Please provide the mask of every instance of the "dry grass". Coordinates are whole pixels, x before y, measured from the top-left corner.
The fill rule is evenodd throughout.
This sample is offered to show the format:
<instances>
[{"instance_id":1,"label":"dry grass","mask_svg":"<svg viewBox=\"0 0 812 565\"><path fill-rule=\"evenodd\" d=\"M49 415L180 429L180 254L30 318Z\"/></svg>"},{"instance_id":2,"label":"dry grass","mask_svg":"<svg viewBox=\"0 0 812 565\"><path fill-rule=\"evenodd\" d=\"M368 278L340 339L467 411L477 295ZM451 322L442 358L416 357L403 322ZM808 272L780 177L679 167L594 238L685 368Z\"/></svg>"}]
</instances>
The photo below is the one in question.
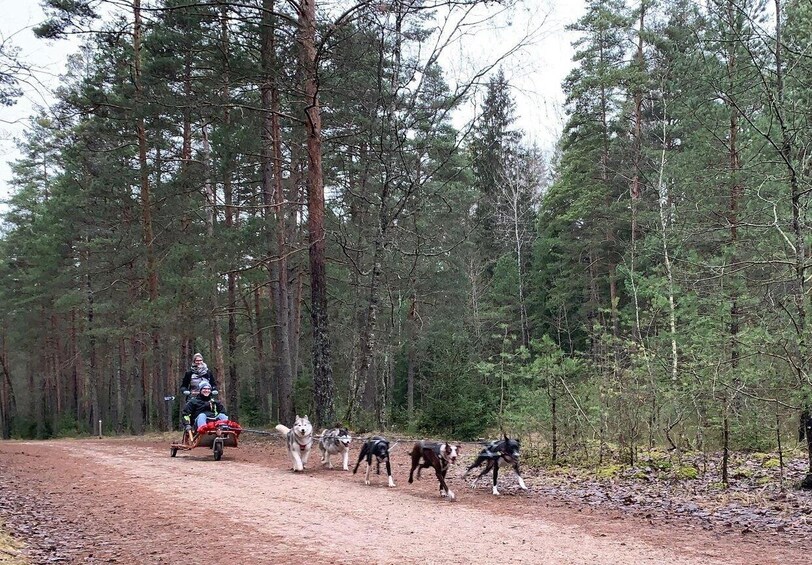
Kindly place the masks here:
<instances>
[{"instance_id":1,"label":"dry grass","mask_svg":"<svg viewBox=\"0 0 812 565\"><path fill-rule=\"evenodd\" d=\"M7 534L2 528L2 524L0 524L0 564L7 565L27 565L30 563L22 556L21 551L24 546L23 543Z\"/></svg>"}]
</instances>

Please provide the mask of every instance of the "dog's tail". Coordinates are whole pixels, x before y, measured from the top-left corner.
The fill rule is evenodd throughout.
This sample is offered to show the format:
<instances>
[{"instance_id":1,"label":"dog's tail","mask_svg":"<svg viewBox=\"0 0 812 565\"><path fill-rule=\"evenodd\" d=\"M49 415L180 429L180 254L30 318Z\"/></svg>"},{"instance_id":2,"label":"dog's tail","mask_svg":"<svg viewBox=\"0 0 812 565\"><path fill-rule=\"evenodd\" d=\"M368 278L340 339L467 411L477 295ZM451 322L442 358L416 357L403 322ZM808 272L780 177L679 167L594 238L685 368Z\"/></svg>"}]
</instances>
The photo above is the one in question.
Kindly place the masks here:
<instances>
[{"instance_id":1,"label":"dog's tail","mask_svg":"<svg viewBox=\"0 0 812 565\"><path fill-rule=\"evenodd\" d=\"M289 428L281 424L275 425L275 429L281 433L281 434L286 435L290 430Z\"/></svg>"}]
</instances>

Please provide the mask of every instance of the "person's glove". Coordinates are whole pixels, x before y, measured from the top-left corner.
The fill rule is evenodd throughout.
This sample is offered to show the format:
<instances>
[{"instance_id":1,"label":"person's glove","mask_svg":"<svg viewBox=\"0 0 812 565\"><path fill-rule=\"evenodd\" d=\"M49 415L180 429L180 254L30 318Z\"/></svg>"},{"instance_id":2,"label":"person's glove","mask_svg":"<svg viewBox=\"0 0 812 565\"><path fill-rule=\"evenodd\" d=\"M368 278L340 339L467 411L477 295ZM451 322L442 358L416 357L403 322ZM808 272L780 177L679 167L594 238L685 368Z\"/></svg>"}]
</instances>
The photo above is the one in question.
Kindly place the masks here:
<instances>
[{"instance_id":1,"label":"person's glove","mask_svg":"<svg viewBox=\"0 0 812 565\"><path fill-rule=\"evenodd\" d=\"M190 391L188 390L184 390L183 392L184 396L188 396L190 395Z\"/></svg>"},{"instance_id":2,"label":"person's glove","mask_svg":"<svg viewBox=\"0 0 812 565\"><path fill-rule=\"evenodd\" d=\"M188 423L187 422L184 426L184 431L190 431L192 430L192 426Z\"/></svg>"}]
</instances>

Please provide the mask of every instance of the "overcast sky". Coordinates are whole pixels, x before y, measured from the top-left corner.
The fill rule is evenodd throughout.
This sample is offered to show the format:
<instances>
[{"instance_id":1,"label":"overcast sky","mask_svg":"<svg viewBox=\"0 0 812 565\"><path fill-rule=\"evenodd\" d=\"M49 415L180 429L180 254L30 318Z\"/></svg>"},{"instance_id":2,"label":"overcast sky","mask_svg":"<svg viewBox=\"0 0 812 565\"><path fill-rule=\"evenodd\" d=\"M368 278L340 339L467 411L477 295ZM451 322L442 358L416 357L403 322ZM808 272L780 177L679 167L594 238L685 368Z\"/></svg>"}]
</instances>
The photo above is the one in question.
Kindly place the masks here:
<instances>
[{"instance_id":1,"label":"overcast sky","mask_svg":"<svg viewBox=\"0 0 812 565\"><path fill-rule=\"evenodd\" d=\"M580 17L583 12L583 0L526 0L526 7L516 13L510 21L472 39L464 57L491 57L528 30L541 29L532 45L515 56L503 66L507 79L513 87L520 127L532 141L548 150L554 142L563 124L563 95L559 86L571 67L573 34L564 31L564 26ZM20 49L20 58L36 70L35 79L23 85L25 95L12 107L0 107L0 200L8 196L10 173L8 162L19 158L14 140L23 132L29 116L36 113L36 108L46 106L52 101L49 91L59 82L67 56L76 49L76 43L67 41L49 42L35 38L31 29L44 19L38 0L0 0L0 42L9 43ZM442 64L451 71L457 61L450 60Z\"/></svg>"}]
</instances>

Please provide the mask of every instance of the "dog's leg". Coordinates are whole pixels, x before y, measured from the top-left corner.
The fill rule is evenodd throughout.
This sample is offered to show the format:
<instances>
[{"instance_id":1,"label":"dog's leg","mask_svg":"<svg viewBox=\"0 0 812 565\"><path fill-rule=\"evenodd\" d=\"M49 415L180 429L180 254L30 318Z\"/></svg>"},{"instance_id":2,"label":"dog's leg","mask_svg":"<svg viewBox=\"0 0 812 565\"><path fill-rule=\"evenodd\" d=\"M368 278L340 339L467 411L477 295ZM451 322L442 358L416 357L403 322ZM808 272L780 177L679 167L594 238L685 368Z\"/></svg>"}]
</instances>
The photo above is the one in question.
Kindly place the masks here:
<instances>
[{"instance_id":1,"label":"dog's leg","mask_svg":"<svg viewBox=\"0 0 812 565\"><path fill-rule=\"evenodd\" d=\"M515 472L517 476L520 488L524 490L528 490L520 473L519 468L518 462L514 462L513 465L513 469Z\"/></svg>"},{"instance_id":2,"label":"dog's leg","mask_svg":"<svg viewBox=\"0 0 812 565\"><path fill-rule=\"evenodd\" d=\"M490 472L493 466L493 460L487 460L487 463L485 467L476 477L471 484L471 488L475 488L475 486L479 479L485 475Z\"/></svg>"},{"instance_id":3,"label":"dog's leg","mask_svg":"<svg viewBox=\"0 0 812 565\"><path fill-rule=\"evenodd\" d=\"M396 486L393 479L391 471L391 467L389 458L387 455L386 462L386 469L388 477L388 486L390 487L394 487Z\"/></svg>"},{"instance_id":4,"label":"dog's leg","mask_svg":"<svg viewBox=\"0 0 812 565\"><path fill-rule=\"evenodd\" d=\"M499 464L498 460L494 462L493 469L493 482L492 493L495 495L499 495L497 487L497 482L498 476Z\"/></svg>"},{"instance_id":5,"label":"dog's leg","mask_svg":"<svg viewBox=\"0 0 812 565\"><path fill-rule=\"evenodd\" d=\"M413 474L416 468L418 470L417 477L420 480L420 470L419 466L421 461L422 455L418 446L416 445L411 454L411 467L408 481L409 485L413 483Z\"/></svg>"},{"instance_id":6,"label":"dog's leg","mask_svg":"<svg viewBox=\"0 0 812 565\"><path fill-rule=\"evenodd\" d=\"M372 449L369 449L366 454L366 461L367 465L366 469L365 484L370 486L370 474L372 465L373 451Z\"/></svg>"},{"instance_id":7,"label":"dog's leg","mask_svg":"<svg viewBox=\"0 0 812 565\"><path fill-rule=\"evenodd\" d=\"M365 457L367 453L367 446L368 445L364 444L359 454L359 456L356 464L352 472L355 475L362 461Z\"/></svg>"},{"instance_id":8,"label":"dog's leg","mask_svg":"<svg viewBox=\"0 0 812 565\"><path fill-rule=\"evenodd\" d=\"M291 455L293 462L293 469L295 472L299 472L303 471L303 466L302 462L301 457L298 451L298 445L291 448Z\"/></svg>"},{"instance_id":9,"label":"dog's leg","mask_svg":"<svg viewBox=\"0 0 812 565\"><path fill-rule=\"evenodd\" d=\"M440 483L440 491L441 497L447 497L451 500L455 500L455 494L449 489L445 480L447 469L443 470L435 466L436 475Z\"/></svg>"},{"instance_id":10,"label":"dog's leg","mask_svg":"<svg viewBox=\"0 0 812 565\"><path fill-rule=\"evenodd\" d=\"M462 478L465 480L472 470L477 467L481 465L487 461L489 461L489 459L480 455L476 459L466 470ZM483 472L478 476L482 476Z\"/></svg>"},{"instance_id":11,"label":"dog's leg","mask_svg":"<svg viewBox=\"0 0 812 565\"><path fill-rule=\"evenodd\" d=\"M312 445L311 445L307 447L306 447L302 455L302 467L306 466L308 461L309 457L312 447Z\"/></svg>"},{"instance_id":12,"label":"dog's leg","mask_svg":"<svg viewBox=\"0 0 812 565\"><path fill-rule=\"evenodd\" d=\"M343 470L348 471L349 471L349 465L348 467L349 459L349 448L345 448L343 452L343 457L342 455L343 463Z\"/></svg>"}]
</instances>

